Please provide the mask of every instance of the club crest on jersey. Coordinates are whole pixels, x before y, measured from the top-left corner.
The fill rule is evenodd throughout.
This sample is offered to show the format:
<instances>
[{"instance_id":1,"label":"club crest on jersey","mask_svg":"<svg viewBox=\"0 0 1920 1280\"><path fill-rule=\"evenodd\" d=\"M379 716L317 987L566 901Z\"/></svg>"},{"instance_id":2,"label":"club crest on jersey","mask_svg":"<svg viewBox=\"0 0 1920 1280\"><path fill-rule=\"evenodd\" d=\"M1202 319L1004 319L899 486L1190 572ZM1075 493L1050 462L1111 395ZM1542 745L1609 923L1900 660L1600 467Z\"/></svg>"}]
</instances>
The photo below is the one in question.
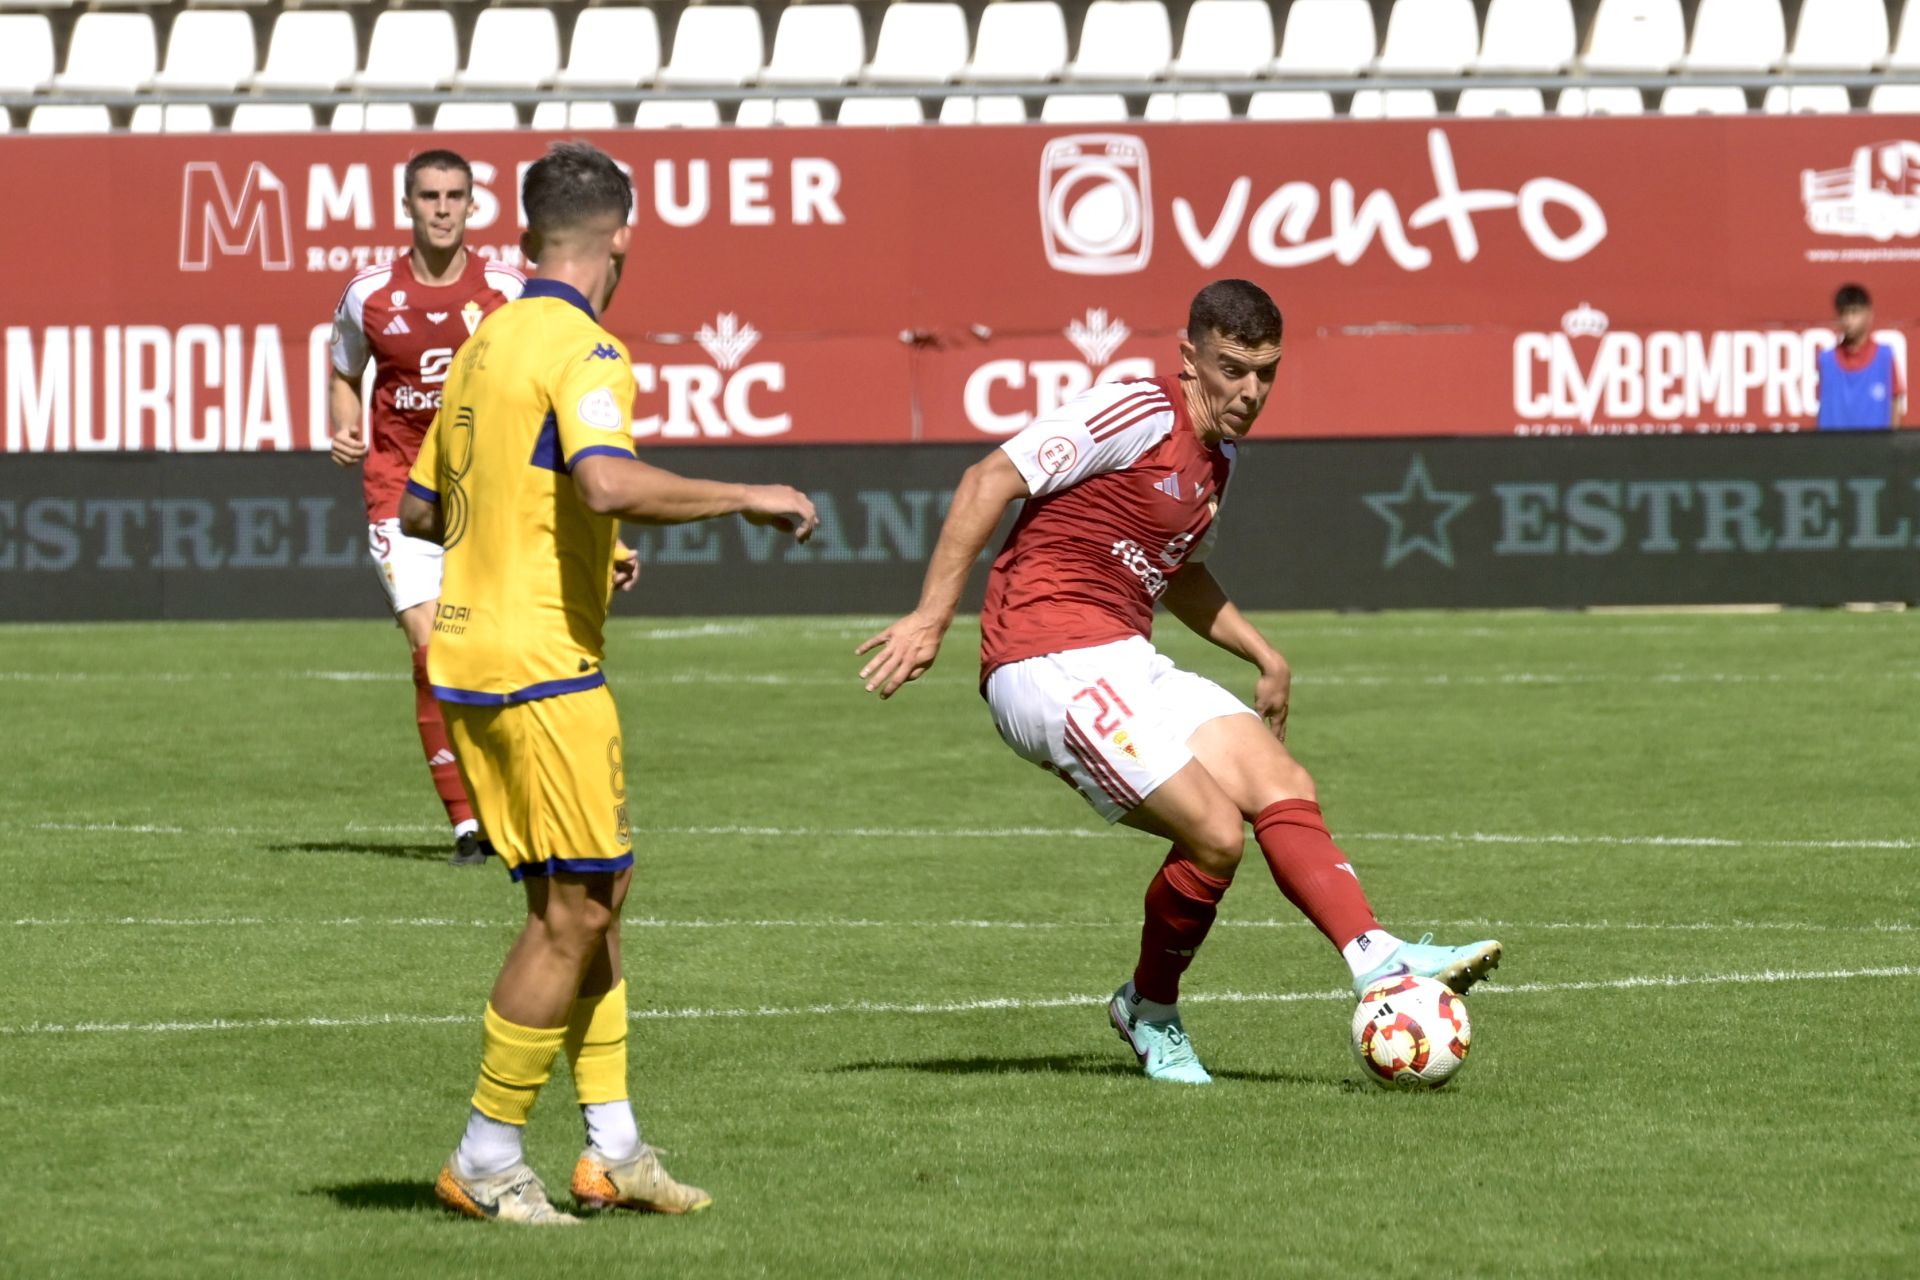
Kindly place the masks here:
<instances>
[{"instance_id":1,"label":"club crest on jersey","mask_svg":"<svg viewBox=\"0 0 1920 1280\"><path fill-rule=\"evenodd\" d=\"M1132 742L1129 734L1124 728L1116 731L1112 738L1113 745L1124 752L1130 757L1139 760L1139 752Z\"/></svg>"},{"instance_id":2,"label":"club crest on jersey","mask_svg":"<svg viewBox=\"0 0 1920 1280\"><path fill-rule=\"evenodd\" d=\"M483 317L484 313L478 302L470 299L464 305L461 312L461 318L470 336L474 333Z\"/></svg>"}]
</instances>

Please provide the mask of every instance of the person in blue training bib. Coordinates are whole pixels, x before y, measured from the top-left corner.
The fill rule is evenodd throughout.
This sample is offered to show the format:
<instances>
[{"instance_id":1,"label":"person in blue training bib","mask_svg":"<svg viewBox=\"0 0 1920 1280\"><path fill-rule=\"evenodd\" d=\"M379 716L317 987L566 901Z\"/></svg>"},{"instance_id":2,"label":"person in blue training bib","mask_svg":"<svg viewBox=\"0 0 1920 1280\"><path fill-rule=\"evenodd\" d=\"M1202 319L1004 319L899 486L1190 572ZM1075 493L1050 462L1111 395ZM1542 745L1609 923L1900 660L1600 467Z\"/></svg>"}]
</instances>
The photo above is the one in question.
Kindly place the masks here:
<instances>
[{"instance_id":1,"label":"person in blue training bib","mask_svg":"<svg viewBox=\"0 0 1920 1280\"><path fill-rule=\"evenodd\" d=\"M1818 355L1818 430L1886 430L1900 426L1905 412L1905 385L1892 349L1878 344L1872 335L1873 317L1871 298L1863 285L1845 284L1835 294L1836 325L1840 340L1837 346Z\"/></svg>"}]
</instances>

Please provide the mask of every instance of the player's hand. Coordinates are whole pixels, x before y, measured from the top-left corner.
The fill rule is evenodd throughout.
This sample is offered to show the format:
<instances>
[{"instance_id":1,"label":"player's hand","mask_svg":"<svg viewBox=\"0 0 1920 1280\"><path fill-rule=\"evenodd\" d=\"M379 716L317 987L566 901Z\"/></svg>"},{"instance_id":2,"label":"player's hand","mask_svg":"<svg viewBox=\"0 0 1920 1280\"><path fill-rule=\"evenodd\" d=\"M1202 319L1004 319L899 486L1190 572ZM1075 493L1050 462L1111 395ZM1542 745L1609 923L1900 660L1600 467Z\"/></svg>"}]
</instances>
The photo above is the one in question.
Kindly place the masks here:
<instances>
[{"instance_id":1,"label":"player's hand","mask_svg":"<svg viewBox=\"0 0 1920 1280\"><path fill-rule=\"evenodd\" d=\"M915 612L900 619L856 648L855 656L861 656L879 648L879 653L860 670L859 677L866 681L865 689L887 699L903 685L922 676L935 662L946 626Z\"/></svg>"},{"instance_id":2,"label":"player's hand","mask_svg":"<svg viewBox=\"0 0 1920 1280\"><path fill-rule=\"evenodd\" d=\"M811 501L797 489L783 485L748 485L749 494L748 505L742 513L751 524L775 527L792 534L798 543L806 543L820 520Z\"/></svg>"},{"instance_id":3,"label":"player's hand","mask_svg":"<svg viewBox=\"0 0 1920 1280\"><path fill-rule=\"evenodd\" d=\"M636 553L621 540L616 539L615 556L612 581L613 588L617 591L631 591L637 583L640 573L640 563Z\"/></svg>"},{"instance_id":4,"label":"player's hand","mask_svg":"<svg viewBox=\"0 0 1920 1280\"><path fill-rule=\"evenodd\" d=\"M331 439L330 457L335 464L342 467L350 467L360 463L368 452L368 446L359 424L335 432Z\"/></svg>"},{"instance_id":5,"label":"player's hand","mask_svg":"<svg viewBox=\"0 0 1920 1280\"><path fill-rule=\"evenodd\" d=\"M1291 675L1290 666L1282 659L1273 667L1262 671L1255 688L1255 708L1277 740L1284 744L1286 740L1289 714Z\"/></svg>"}]
</instances>

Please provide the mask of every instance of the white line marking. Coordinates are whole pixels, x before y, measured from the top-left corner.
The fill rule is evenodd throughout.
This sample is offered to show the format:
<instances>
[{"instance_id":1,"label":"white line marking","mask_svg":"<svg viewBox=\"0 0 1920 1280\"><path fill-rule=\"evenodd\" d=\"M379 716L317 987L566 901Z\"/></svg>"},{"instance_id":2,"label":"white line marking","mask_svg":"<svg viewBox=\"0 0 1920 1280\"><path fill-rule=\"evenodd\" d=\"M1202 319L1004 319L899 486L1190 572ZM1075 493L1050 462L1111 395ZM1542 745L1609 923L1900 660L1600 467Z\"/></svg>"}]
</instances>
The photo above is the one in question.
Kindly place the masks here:
<instances>
[{"instance_id":1,"label":"white line marking","mask_svg":"<svg viewBox=\"0 0 1920 1280\"><path fill-rule=\"evenodd\" d=\"M851 1014L937 1015L989 1011L1025 1011L1100 1006L1109 996L1080 994L1054 997L995 997L964 1001L930 1002L845 1001L806 1005L717 1008L693 1007L633 1010L629 1016L632 1021L711 1020ZM39 1023L0 1025L0 1036L100 1033L168 1033L303 1028L354 1028L467 1024L479 1020L471 1014L391 1014L290 1018L212 1019L197 1021ZM1481 985L1473 996L1544 994L1578 991L1607 991L1721 985L1920 977L1920 966L1891 966L1861 969L1808 971L1774 970L1741 973L1646 975L1557 983ZM1182 1000L1191 1004L1281 1004L1317 1001L1352 1001L1351 991L1341 989L1287 992L1227 992L1187 994Z\"/></svg>"},{"instance_id":2,"label":"white line marking","mask_svg":"<svg viewBox=\"0 0 1920 1280\"><path fill-rule=\"evenodd\" d=\"M1697 836L1650 835L1643 836L1581 835L1557 833L1525 834L1476 832L1413 833L1350 832L1339 835L1341 840L1395 843L1469 843L1488 844L1745 848L1756 847L1842 850L1855 849L1878 849L1901 850L1920 848L1920 839L1889 839L1787 840Z\"/></svg>"}]
</instances>

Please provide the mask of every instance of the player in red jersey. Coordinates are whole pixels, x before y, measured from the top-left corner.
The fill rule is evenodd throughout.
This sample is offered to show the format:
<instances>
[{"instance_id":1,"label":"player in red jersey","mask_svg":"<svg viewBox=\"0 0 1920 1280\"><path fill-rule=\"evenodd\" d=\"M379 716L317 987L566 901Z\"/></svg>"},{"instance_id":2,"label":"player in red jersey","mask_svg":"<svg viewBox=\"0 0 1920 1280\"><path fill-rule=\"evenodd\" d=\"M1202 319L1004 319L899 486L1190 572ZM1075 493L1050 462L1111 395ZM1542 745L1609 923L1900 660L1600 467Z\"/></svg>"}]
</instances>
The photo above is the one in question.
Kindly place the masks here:
<instances>
[{"instance_id":1,"label":"player in red jersey","mask_svg":"<svg viewBox=\"0 0 1920 1280\"><path fill-rule=\"evenodd\" d=\"M1173 846L1148 887L1138 965L1109 1003L1109 1017L1150 1078L1202 1085L1211 1081L1186 1035L1177 1008L1179 980L1206 936L1241 858L1247 822L1281 891L1325 934L1350 965L1356 993L1383 977L1412 972L1464 990L1499 962L1498 941L1450 947L1403 941L1380 928L1354 870L1322 822L1312 778L1285 748L1291 674L1285 658L1233 604L1205 563L1236 454L1272 389L1281 356L1282 316L1267 293L1245 280L1221 280L1202 289L1191 305L1179 376L1100 384L1011 438L964 474L929 565L918 608L859 646L867 689L886 699L933 664L970 570L1010 502L1026 502L991 570L982 615L982 690L1002 738L1018 754L1068 782L1103 816L1168 839ZM1178 669L1149 643L1156 601L1185 626L1258 669L1252 709L1210 680Z\"/></svg>"},{"instance_id":2,"label":"player in red jersey","mask_svg":"<svg viewBox=\"0 0 1920 1280\"><path fill-rule=\"evenodd\" d=\"M519 271L469 253L464 246L465 227L473 206L471 167L465 159L449 150L429 150L411 158L404 173L405 205L412 223L412 246L392 262L359 272L347 285L334 318L330 399L333 462L344 467L362 464L370 550L397 621L412 653L418 732L431 774L455 835L454 866L483 864L487 852L426 674L426 653L440 590L442 547L405 535L399 527L399 501L424 434L438 410L442 388L455 353L487 314L520 295L524 281ZM362 427L361 379L369 360L375 365L370 414L371 440Z\"/></svg>"}]
</instances>

